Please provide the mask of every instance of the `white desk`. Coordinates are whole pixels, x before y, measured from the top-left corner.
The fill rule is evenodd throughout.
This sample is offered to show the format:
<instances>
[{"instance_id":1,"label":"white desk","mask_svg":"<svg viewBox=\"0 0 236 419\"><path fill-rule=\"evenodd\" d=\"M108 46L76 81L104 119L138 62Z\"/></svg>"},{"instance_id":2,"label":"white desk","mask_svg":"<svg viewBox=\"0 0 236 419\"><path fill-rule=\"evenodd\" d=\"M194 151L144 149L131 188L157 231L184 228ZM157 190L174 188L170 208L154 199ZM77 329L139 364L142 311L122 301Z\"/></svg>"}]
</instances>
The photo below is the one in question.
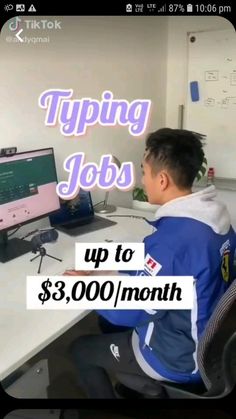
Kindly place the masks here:
<instances>
[{"instance_id":1,"label":"white desk","mask_svg":"<svg viewBox=\"0 0 236 419\"><path fill-rule=\"evenodd\" d=\"M38 310L26 311L26 275L37 275L39 258L32 262L29 261L33 256L31 252L5 264L0 264L0 381L5 378L32 357L84 317L89 311L72 310L44 311ZM60 232L57 243L45 245L48 253L63 259L62 263L49 258L45 257L42 264L41 275L60 275L68 268L74 267L74 242L103 242L107 239L123 242L133 242L142 241L143 237L151 233L153 228L142 219L122 218L110 218L118 223L114 226L76 237L71 237ZM129 214L146 216L150 220L154 219L154 214L125 208L119 208L111 215L120 214ZM32 224L29 224L19 231L19 237L26 231L33 231ZM48 226L48 219L44 219L44 227Z\"/></svg>"}]
</instances>

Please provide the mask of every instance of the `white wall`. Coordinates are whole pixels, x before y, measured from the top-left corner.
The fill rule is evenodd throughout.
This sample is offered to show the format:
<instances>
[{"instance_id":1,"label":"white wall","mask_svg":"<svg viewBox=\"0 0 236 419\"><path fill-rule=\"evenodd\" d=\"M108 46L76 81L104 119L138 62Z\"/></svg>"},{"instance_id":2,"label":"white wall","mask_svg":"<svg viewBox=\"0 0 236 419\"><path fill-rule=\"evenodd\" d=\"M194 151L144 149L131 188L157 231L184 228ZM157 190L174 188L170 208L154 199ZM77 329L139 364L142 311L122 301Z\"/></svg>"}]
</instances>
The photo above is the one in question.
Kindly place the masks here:
<instances>
[{"instance_id":1,"label":"white wall","mask_svg":"<svg viewBox=\"0 0 236 419\"><path fill-rule=\"evenodd\" d=\"M168 22L168 44L167 67L167 85L166 108L166 127L178 128L178 113L179 105L185 105L187 82L187 33L192 32L228 29L232 28L232 23L223 18L214 16L205 16L201 17L197 16L193 17L186 17L179 16L175 17L169 17ZM236 228L236 207L235 192L224 190L218 190L218 198L227 204L234 227Z\"/></svg>"},{"instance_id":2,"label":"white wall","mask_svg":"<svg viewBox=\"0 0 236 419\"><path fill-rule=\"evenodd\" d=\"M21 36L50 36L50 43L33 45L8 43L4 42L4 37L12 34L8 29L9 22L5 24L1 38L0 54L1 58L0 75L1 84L0 111L1 118L0 123L1 134L0 147L17 146L19 151L54 146L59 179L67 179L67 175L63 171L63 160L71 153L84 150L88 161L99 162L101 154L112 153L122 161L133 161L137 169L138 182L140 178L140 164L144 149L144 142L147 132L165 126L165 112L167 49L167 17L52 17L62 22L62 29L55 31L43 30L45 31L24 30ZM51 88L74 88L74 98L90 97L100 100L103 90L111 90L116 98L126 99L130 102L138 98L151 99L152 107L150 123L145 134L139 137L134 137L129 134L128 127L102 127L98 125L89 128L84 137L64 137L60 134L58 126L49 128L44 125L46 112L38 107L37 101L39 96L44 90ZM109 198L118 205L131 206L131 192L121 192L113 190ZM93 193L94 202L104 198L104 193L99 190Z\"/></svg>"}]
</instances>

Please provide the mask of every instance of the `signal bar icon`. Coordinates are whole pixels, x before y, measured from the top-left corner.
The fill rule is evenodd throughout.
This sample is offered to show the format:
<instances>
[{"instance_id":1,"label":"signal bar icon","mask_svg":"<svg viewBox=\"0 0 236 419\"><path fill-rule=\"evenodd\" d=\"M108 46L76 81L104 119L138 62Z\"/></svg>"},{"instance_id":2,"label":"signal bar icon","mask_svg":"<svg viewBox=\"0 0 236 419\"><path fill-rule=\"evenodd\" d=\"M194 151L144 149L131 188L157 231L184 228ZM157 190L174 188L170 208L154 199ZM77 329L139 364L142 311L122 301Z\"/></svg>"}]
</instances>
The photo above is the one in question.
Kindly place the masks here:
<instances>
[{"instance_id":1,"label":"signal bar icon","mask_svg":"<svg viewBox=\"0 0 236 419\"><path fill-rule=\"evenodd\" d=\"M166 5L165 3L162 7L157 10L158 13L165 13L166 11Z\"/></svg>"}]
</instances>

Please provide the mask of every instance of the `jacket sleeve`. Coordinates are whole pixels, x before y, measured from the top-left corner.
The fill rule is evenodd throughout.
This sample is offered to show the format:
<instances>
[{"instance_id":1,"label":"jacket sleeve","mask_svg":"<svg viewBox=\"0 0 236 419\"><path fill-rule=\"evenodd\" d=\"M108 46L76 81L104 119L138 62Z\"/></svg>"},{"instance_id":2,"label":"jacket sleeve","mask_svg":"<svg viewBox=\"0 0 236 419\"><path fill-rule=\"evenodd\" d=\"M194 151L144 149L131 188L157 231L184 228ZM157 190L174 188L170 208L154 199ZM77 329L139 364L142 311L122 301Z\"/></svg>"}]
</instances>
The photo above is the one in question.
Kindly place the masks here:
<instances>
[{"instance_id":1,"label":"jacket sleeve","mask_svg":"<svg viewBox=\"0 0 236 419\"><path fill-rule=\"evenodd\" d=\"M144 269L140 271L126 271L132 276L151 276L155 277L160 275L161 276L170 276L174 275L173 268L173 256L172 252L166 246L162 245L156 245L151 248L147 249L145 256ZM98 314L102 315L104 317L113 324L126 326L135 327L139 326L153 320L154 317L160 319L166 314L166 310L131 310L97 310Z\"/></svg>"}]
</instances>

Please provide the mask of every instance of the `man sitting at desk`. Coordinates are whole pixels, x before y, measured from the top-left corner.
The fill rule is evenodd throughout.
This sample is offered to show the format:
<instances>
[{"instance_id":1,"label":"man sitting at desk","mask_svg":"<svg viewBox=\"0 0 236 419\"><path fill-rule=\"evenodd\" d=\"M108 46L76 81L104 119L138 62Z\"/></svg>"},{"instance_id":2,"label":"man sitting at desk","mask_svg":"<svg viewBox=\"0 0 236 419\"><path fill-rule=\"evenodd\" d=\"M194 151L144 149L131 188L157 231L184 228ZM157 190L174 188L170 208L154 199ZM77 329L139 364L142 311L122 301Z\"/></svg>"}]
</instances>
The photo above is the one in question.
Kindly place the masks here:
<instances>
[{"instance_id":1,"label":"man sitting at desk","mask_svg":"<svg viewBox=\"0 0 236 419\"><path fill-rule=\"evenodd\" d=\"M201 135L190 131L164 128L152 133L147 139L145 153L142 164L144 185L150 203L162 205L156 212L155 232L144 239L145 247L145 266L143 271L127 272L132 275L169 275L192 276L196 279L194 287L194 306L192 310L101 310L97 312L114 325L128 326L129 330L124 332L80 337L73 343L72 350L73 357L78 373L78 380L90 398L114 398L115 396L108 372L114 373L123 372L150 376L154 379L184 383L196 382L200 380L196 357L198 341L218 301L227 288L232 277L235 246L235 233L230 224L230 217L224 204L214 200L216 193L213 185L196 193L192 193L192 184L202 164L204 155ZM84 274L80 270L65 273L69 275ZM147 263L150 259L154 262L152 266Z\"/></svg>"}]
</instances>

